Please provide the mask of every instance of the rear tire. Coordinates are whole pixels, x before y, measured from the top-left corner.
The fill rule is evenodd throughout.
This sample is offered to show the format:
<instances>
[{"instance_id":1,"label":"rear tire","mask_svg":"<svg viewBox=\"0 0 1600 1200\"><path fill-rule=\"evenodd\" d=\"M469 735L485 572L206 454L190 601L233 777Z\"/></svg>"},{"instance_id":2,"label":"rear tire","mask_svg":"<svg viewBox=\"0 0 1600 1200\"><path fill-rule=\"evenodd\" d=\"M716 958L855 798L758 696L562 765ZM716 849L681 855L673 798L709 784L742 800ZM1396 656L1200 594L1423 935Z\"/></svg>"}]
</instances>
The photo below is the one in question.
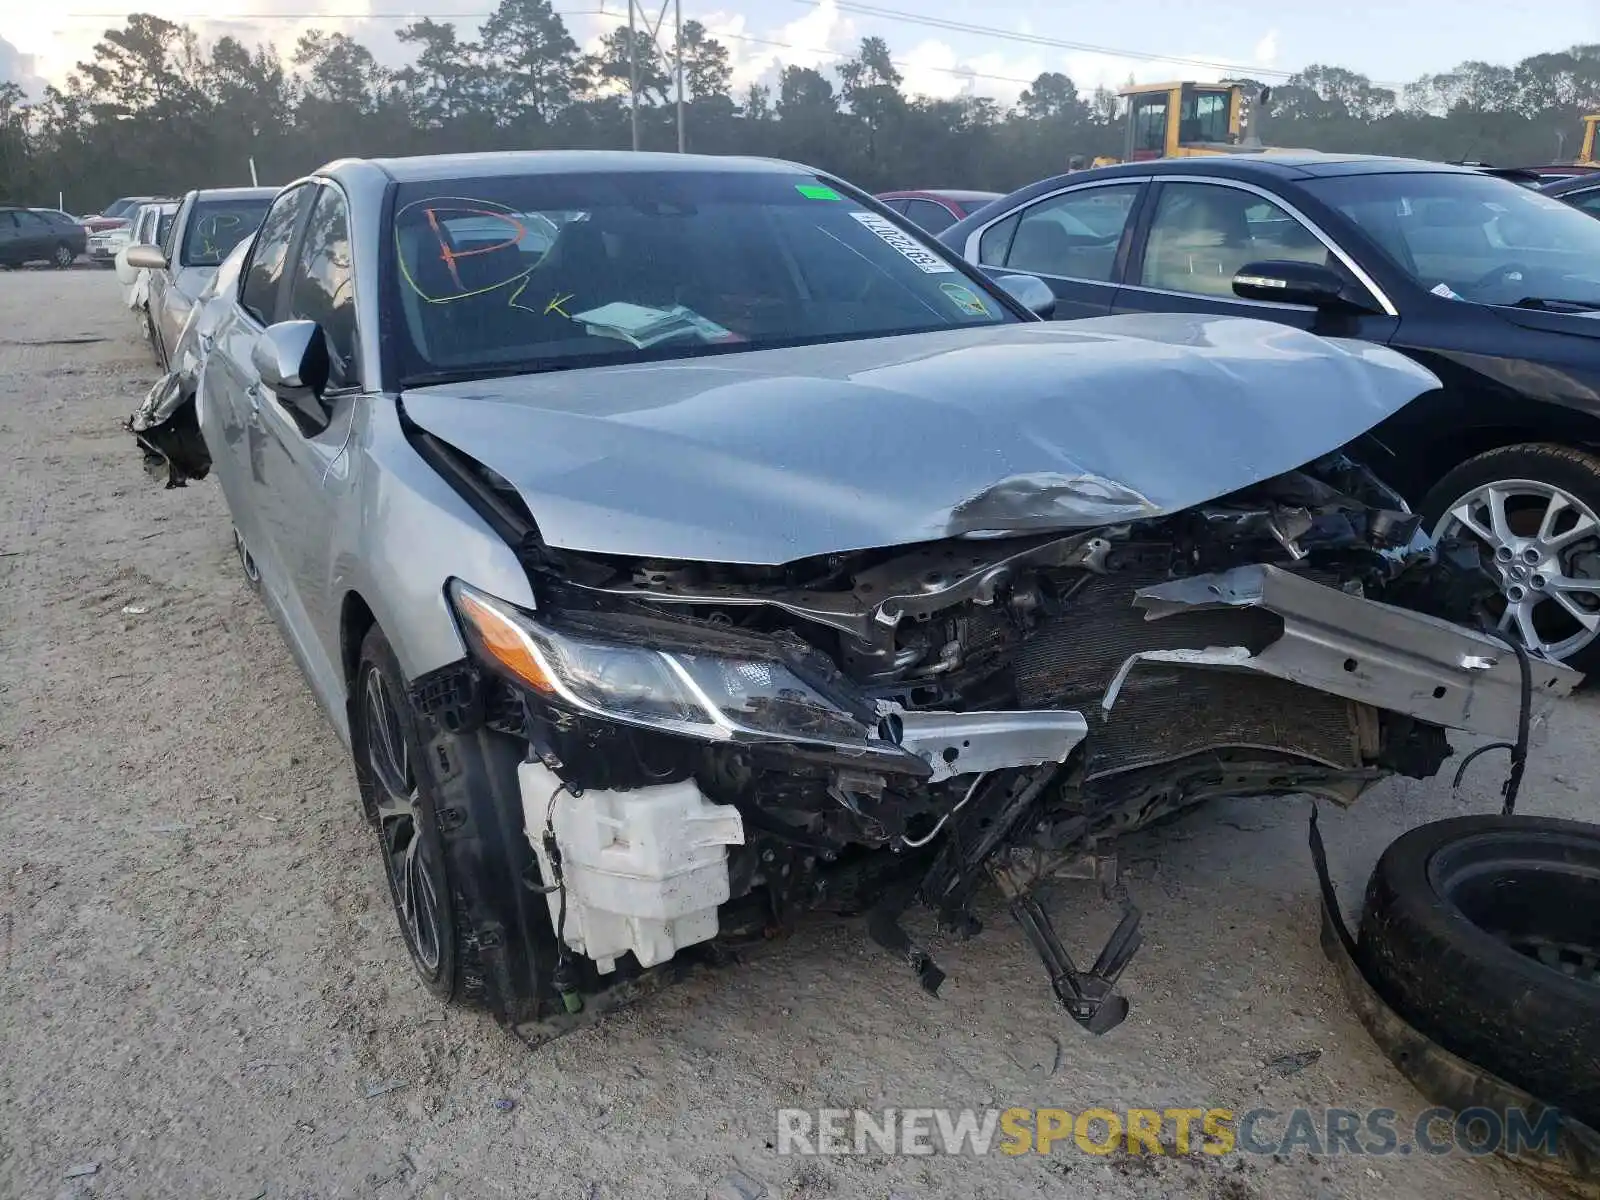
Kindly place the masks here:
<instances>
[{"instance_id":1,"label":"rear tire","mask_svg":"<svg viewBox=\"0 0 1600 1200\"><path fill-rule=\"evenodd\" d=\"M532 851L525 838L516 770L525 750L514 738L484 729L460 735L417 713L395 656L382 630L375 625L363 639L351 694L351 739L364 811L376 828L392 899L415 969L429 991L443 1001L485 1007L507 1023L536 1019L549 992L554 945L546 901L524 881L537 878ZM369 700L374 686L383 693L397 718L388 732L402 741L410 773L411 817L396 802L397 781L382 763L383 725ZM431 933L412 918L419 906L408 902L404 855L414 837L414 870L425 872L411 880L413 898L428 884L436 918Z\"/></svg>"},{"instance_id":2,"label":"rear tire","mask_svg":"<svg viewBox=\"0 0 1600 1200\"><path fill-rule=\"evenodd\" d=\"M1534 817L1477 816L1431 822L1402 835L1382 854L1367 889L1358 947L1364 972L1395 1011L1438 1044L1592 1126L1600 1125L1600 898L1600 827L1582 822Z\"/></svg>"}]
</instances>

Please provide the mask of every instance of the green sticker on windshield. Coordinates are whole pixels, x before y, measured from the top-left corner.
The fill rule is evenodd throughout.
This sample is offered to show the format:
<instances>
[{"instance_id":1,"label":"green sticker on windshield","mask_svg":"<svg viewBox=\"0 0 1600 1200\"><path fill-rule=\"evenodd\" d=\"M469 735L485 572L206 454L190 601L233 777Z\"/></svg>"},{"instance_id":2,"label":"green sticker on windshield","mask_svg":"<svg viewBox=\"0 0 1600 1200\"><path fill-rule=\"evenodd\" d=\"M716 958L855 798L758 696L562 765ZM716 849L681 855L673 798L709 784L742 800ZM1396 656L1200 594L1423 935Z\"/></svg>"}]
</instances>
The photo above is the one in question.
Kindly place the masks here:
<instances>
[{"instance_id":1,"label":"green sticker on windshield","mask_svg":"<svg viewBox=\"0 0 1600 1200\"><path fill-rule=\"evenodd\" d=\"M964 314L974 316L988 316L989 312L982 298L973 290L963 285L955 283L942 283L940 289Z\"/></svg>"},{"instance_id":2,"label":"green sticker on windshield","mask_svg":"<svg viewBox=\"0 0 1600 1200\"><path fill-rule=\"evenodd\" d=\"M842 200L841 195L829 186L818 184L801 184L796 186L796 190L804 197L815 200Z\"/></svg>"}]
</instances>

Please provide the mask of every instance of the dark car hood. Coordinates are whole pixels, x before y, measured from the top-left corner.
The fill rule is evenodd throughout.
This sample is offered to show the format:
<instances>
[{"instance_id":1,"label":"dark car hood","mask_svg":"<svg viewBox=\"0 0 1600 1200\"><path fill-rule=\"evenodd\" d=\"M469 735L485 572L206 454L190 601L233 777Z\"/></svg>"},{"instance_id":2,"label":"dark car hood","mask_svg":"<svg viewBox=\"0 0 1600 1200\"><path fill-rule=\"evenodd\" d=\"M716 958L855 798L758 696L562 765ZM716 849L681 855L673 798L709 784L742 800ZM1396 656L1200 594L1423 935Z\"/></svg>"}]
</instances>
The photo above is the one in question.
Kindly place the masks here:
<instances>
[{"instance_id":1,"label":"dark car hood","mask_svg":"<svg viewBox=\"0 0 1600 1200\"><path fill-rule=\"evenodd\" d=\"M664 559L776 564L816 555L975 534L1087 527L1176 512L1304 464L1360 435L1438 382L1428 371L1393 352L1362 342L1328 341L1286 326L1236 318L1152 313L1058 324L1029 323L542 374L416 389L401 398L407 418L509 480L524 497L547 544L560 548Z\"/></svg>"},{"instance_id":2,"label":"dark car hood","mask_svg":"<svg viewBox=\"0 0 1600 1200\"><path fill-rule=\"evenodd\" d=\"M1500 318L1523 328L1600 339L1600 312L1572 312L1527 308L1521 309L1509 306L1497 306L1492 309Z\"/></svg>"}]
</instances>

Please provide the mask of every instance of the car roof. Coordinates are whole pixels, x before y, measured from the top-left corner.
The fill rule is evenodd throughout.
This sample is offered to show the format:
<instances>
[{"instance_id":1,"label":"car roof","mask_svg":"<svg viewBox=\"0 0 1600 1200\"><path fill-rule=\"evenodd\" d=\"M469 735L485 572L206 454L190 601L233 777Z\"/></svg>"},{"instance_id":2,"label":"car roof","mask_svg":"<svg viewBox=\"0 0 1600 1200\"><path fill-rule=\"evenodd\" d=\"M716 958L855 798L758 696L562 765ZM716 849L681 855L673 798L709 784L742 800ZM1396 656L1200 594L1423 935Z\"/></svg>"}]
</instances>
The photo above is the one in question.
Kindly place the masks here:
<instances>
[{"instance_id":1,"label":"car roof","mask_svg":"<svg viewBox=\"0 0 1600 1200\"><path fill-rule=\"evenodd\" d=\"M1406 173L1442 173L1477 174L1473 168L1424 160L1385 156L1328 154L1299 150L1251 153L1245 152L1167 159L1150 159L1067 173L1048 180L1052 187L1062 187L1076 182L1115 177L1173 174L1210 175L1227 178L1287 180L1361 174Z\"/></svg>"},{"instance_id":2,"label":"car roof","mask_svg":"<svg viewBox=\"0 0 1600 1200\"><path fill-rule=\"evenodd\" d=\"M905 189L876 193L877 198L934 198L954 201L958 203L968 203L985 202L1000 198L1004 193L978 190L934 188L930 189Z\"/></svg>"},{"instance_id":3,"label":"car roof","mask_svg":"<svg viewBox=\"0 0 1600 1200\"><path fill-rule=\"evenodd\" d=\"M191 193L197 201L240 199L273 199L281 189L274 187L227 187L200 189Z\"/></svg>"},{"instance_id":4,"label":"car roof","mask_svg":"<svg viewBox=\"0 0 1600 1200\"><path fill-rule=\"evenodd\" d=\"M1582 191L1600 187L1600 174L1588 173L1566 177L1557 178L1537 189L1543 194L1558 196L1571 192Z\"/></svg>"},{"instance_id":5,"label":"car roof","mask_svg":"<svg viewBox=\"0 0 1600 1200\"><path fill-rule=\"evenodd\" d=\"M317 173L336 177L360 171L363 166L375 167L398 183L538 174L615 173L642 171L668 172L773 173L813 173L807 168L778 159L624 151L577 150L571 151L519 151L447 154L397 158L343 159L327 164Z\"/></svg>"}]
</instances>

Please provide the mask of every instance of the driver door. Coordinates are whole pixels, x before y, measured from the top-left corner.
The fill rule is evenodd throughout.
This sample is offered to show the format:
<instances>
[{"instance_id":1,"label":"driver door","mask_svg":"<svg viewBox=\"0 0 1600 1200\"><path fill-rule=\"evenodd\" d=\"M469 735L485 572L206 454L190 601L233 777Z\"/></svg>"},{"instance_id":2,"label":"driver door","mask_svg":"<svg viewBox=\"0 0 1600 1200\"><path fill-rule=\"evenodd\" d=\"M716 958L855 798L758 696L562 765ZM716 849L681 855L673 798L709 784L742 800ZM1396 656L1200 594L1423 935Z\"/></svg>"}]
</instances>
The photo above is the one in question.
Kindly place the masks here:
<instances>
[{"instance_id":1,"label":"driver door","mask_svg":"<svg viewBox=\"0 0 1600 1200\"><path fill-rule=\"evenodd\" d=\"M330 380L321 400L327 423L319 423L266 388L259 388L254 417L261 444L254 490L270 555L281 572L280 614L307 674L322 701L336 711L343 693L342 667L337 658L339 614L332 571L332 546L339 499L350 489L352 457L346 452L350 425L363 398L355 313L355 288L347 200L336 184L317 185L308 216L291 257L282 320L312 320L321 328L330 354Z\"/></svg>"}]
</instances>

